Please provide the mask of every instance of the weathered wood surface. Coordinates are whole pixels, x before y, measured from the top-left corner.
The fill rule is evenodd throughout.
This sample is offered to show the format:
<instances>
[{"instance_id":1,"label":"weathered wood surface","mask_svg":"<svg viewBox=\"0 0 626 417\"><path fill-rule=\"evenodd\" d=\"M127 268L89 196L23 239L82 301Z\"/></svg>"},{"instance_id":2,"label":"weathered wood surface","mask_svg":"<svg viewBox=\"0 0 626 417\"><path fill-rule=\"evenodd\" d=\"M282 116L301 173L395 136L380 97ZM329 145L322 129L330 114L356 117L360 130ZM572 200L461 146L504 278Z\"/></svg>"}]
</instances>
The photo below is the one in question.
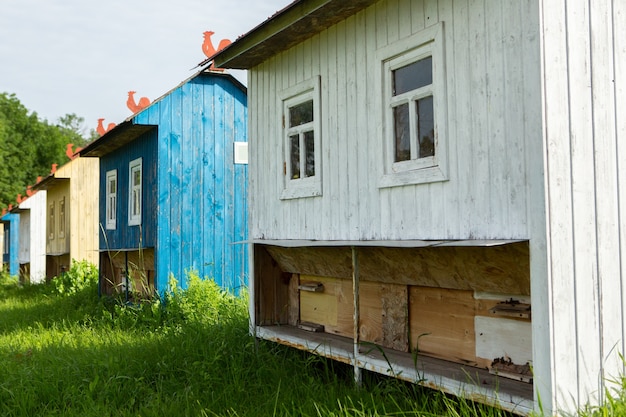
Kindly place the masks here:
<instances>
[{"instance_id":1,"label":"weathered wood surface","mask_svg":"<svg viewBox=\"0 0 626 417\"><path fill-rule=\"evenodd\" d=\"M618 354L625 351L624 259L626 252L623 242L626 235L624 219L625 171L626 150L622 144L626 131L626 102L624 91L626 68L625 40L626 6L623 2L598 1L577 3L539 0L538 5L543 19L541 52L544 66L541 103L544 110L543 149L545 172L546 249L549 256L545 266L547 271L532 282L535 286L549 288L550 299L533 312L533 320L541 320L542 326L536 328L534 335L536 380L555 381L538 392L549 408L573 411L604 391L608 380L623 373L623 363ZM551 356L540 357L541 353L551 351Z\"/></svg>"},{"instance_id":2,"label":"weathered wood surface","mask_svg":"<svg viewBox=\"0 0 626 417\"><path fill-rule=\"evenodd\" d=\"M476 365L476 340L474 326L475 310L475 301L472 291L446 290L437 288L415 287L409 287L410 342L412 351L427 355L472 365Z\"/></svg>"},{"instance_id":3,"label":"weathered wood surface","mask_svg":"<svg viewBox=\"0 0 626 417\"><path fill-rule=\"evenodd\" d=\"M247 246L241 243L247 239L247 164L234 164L234 142L247 142L247 98L245 88L229 74L202 72L193 75L136 115L131 121L136 124L152 125L159 127L138 137L135 144L129 143L126 149L144 158L146 186L153 189L144 189L144 201L153 208L144 212L144 218L151 227L146 237L157 249L157 287L160 292L166 291L168 276L173 275L185 288L187 271L194 270L201 278L210 278L223 287L237 292L248 285L248 257ZM137 247L137 241L122 241L123 247ZM122 159L129 156L120 148L116 156ZM129 235L137 228L130 227ZM147 142L139 150L141 141Z\"/></svg>"},{"instance_id":4,"label":"weathered wood surface","mask_svg":"<svg viewBox=\"0 0 626 417\"><path fill-rule=\"evenodd\" d=\"M532 330L531 323L517 320L511 320L500 318L476 316L474 322L474 327L476 335L476 346L475 348L476 356L490 362L497 358L510 358L512 362L518 365L523 365L527 363L532 363Z\"/></svg>"},{"instance_id":5,"label":"weathered wood surface","mask_svg":"<svg viewBox=\"0 0 626 417\"><path fill-rule=\"evenodd\" d=\"M300 291L300 320L325 325L325 332L337 334L348 337L353 337L353 315L354 303L352 282L348 280L334 278L300 275L300 281L315 281L323 283L324 287L324 292L318 292Z\"/></svg>"},{"instance_id":6,"label":"weathered wood surface","mask_svg":"<svg viewBox=\"0 0 626 417\"><path fill-rule=\"evenodd\" d=\"M412 248L358 247L360 280L396 284L415 285L510 294L530 295L530 283L528 242L515 243L490 247L434 247ZM351 253L349 247L289 247L267 246L267 250L285 272L351 279Z\"/></svg>"},{"instance_id":7,"label":"weathered wood surface","mask_svg":"<svg viewBox=\"0 0 626 417\"><path fill-rule=\"evenodd\" d=\"M278 342L349 364L356 362L358 367L386 375L394 376L407 381L420 383L425 386L488 404L496 404L517 414L528 414L533 408L533 385L491 375L485 370L467 367L451 362L418 355L416 362L411 354L383 348L376 349L367 344L361 346L356 357L353 350L351 338L325 333L311 333L288 326L260 326L255 328L255 334L261 338Z\"/></svg>"},{"instance_id":8,"label":"weathered wood surface","mask_svg":"<svg viewBox=\"0 0 626 417\"><path fill-rule=\"evenodd\" d=\"M250 146L252 224L250 238L283 239L287 238L350 239L528 238L529 206L527 163L534 155L528 151L528 144L541 138L541 115L537 108L539 97L538 14L525 2L476 2L464 0L453 3L428 0L417 2L380 1L278 55L271 56L249 71L251 134L262 139ZM415 186L378 189L378 183L384 158L381 85L375 60L377 51L439 22L444 22L445 64L445 77L447 104L447 130L445 140L449 166L449 181ZM282 108L279 98L280 92L315 76L321 78L322 128L322 197L282 201L278 198L283 187L283 148L280 119Z\"/></svg>"},{"instance_id":9,"label":"weathered wood surface","mask_svg":"<svg viewBox=\"0 0 626 417\"><path fill-rule=\"evenodd\" d=\"M274 324L285 324L289 323L290 317L293 313L290 310L290 282L292 275L288 273L284 273L274 259L270 256L265 247L257 245L255 245L253 258L255 275L254 278L254 316L257 324L263 325Z\"/></svg>"},{"instance_id":10,"label":"weathered wood surface","mask_svg":"<svg viewBox=\"0 0 626 417\"><path fill-rule=\"evenodd\" d=\"M29 248L27 258L30 264L29 273L31 283L39 283L45 281L46 271L46 221L47 209L46 200L47 190L39 190L20 204L20 209L27 210L29 217L30 231L27 240Z\"/></svg>"}]
</instances>

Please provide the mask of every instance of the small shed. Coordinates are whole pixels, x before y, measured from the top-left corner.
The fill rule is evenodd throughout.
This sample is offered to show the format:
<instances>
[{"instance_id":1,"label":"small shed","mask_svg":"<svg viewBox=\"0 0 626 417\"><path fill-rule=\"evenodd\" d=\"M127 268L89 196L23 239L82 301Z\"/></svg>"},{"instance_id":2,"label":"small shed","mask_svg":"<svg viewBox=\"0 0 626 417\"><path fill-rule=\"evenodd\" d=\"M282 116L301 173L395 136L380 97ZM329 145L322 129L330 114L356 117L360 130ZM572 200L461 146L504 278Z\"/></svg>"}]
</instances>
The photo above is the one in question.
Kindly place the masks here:
<instances>
[{"instance_id":1,"label":"small shed","mask_svg":"<svg viewBox=\"0 0 626 417\"><path fill-rule=\"evenodd\" d=\"M5 263L4 258L5 253L8 253L6 247L5 249L5 245L4 234L5 234L4 227L4 223L3 223L0 218L0 248L2 248L2 261L0 264L0 271L4 271L5 270L4 263Z\"/></svg>"},{"instance_id":2,"label":"small shed","mask_svg":"<svg viewBox=\"0 0 626 417\"><path fill-rule=\"evenodd\" d=\"M526 414L542 406L547 413L572 412L584 404L601 402L604 391L625 369L619 355L626 352L626 303L624 182L626 119L618 116L626 111L626 3L615 2L423 0L300 0L292 3L214 56L215 67L248 69L250 152L250 311L254 335L353 364L357 381L362 368L405 379Z\"/></svg>"},{"instance_id":3,"label":"small shed","mask_svg":"<svg viewBox=\"0 0 626 417\"><path fill-rule=\"evenodd\" d=\"M18 258L19 250L20 220L20 214L7 211L0 219L4 226L4 239L3 258L4 270L8 271L11 276L18 277L20 273L19 256Z\"/></svg>"},{"instance_id":4,"label":"small shed","mask_svg":"<svg viewBox=\"0 0 626 417\"><path fill-rule=\"evenodd\" d=\"M71 266L72 260L81 261L87 261L97 266L99 262L98 241L98 221L99 163L97 159L76 157L57 169L53 169L51 173L41 181L34 185L33 190L46 190L46 236L45 240L46 266L46 278L51 279L68 270Z\"/></svg>"},{"instance_id":5,"label":"small shed","mask_svg":"<svg viewBox=\"0 0 626 417\"><path fill-rule=\"evenodd\" d=\"M14 210L20 217L19 240L19 248L18 259L21 278L27 280L31 283L40 283L44 281L46 277L46 190L41 190L24 199Z\"/></svg>"},{"instance_id":6,"label":"small shed","mask_svg":"<svg viewBox=\"0 0 626 417\"><path fill-rule=\"evenodd\" d=\"M203 71L194 75L84 148L80 153L82 157L98 157L100 161L100 184L99 211L100 215L101 289L105 294L119 291L140 293L144 296L166 291L171 277L175 278L184 289L187 285L187 273L193 271L203 278L212 278L225 289L236 291L247 284L247 245L237 243L246 240L247 220L246 198L247 190L247 100L245 87L229 74L216 71Z\"/></svg>"}]
</instances>

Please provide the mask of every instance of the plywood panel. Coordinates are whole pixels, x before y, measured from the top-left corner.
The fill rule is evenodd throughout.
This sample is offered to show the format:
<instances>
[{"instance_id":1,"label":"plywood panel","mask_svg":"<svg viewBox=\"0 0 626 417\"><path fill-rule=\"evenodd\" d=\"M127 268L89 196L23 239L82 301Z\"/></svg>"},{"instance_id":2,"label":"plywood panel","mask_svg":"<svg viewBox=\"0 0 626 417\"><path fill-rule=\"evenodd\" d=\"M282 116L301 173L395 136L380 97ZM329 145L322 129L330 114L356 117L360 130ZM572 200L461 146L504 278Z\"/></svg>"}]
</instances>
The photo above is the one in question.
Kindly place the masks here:
<instances>
[{"instance_id":1,"label":"plywood panel","mask_svg":"<svg viewBox=\"0 0 626 417\"><path fill-rule=\"evenodd\" d=\"M303 322L310 322L324 325L326 332L352 337L354 332L353 317L353 295L352 282L348 280L316 276L300 275L300 282L321 282L324 286L324 292L318 292L300 291L300 320Z\"/></svg>"},{"instance_id":2,"label":"plywood panel","mask_svg":"<svg viewBox=\"0 0 626 417\"><path fill-rule=\"evenodd\" d=\"M365 280L404 284L503 293L530 294L529 258L527 242L493 247L457 247L421 248L359 248L361 279Z\"/></svg>"},{"instance_id":3,"label":"plywood panel","mask_svg":"<svg viewBox=\"0 0 626 417\"><path fill-rule=\"evenodd\" d=\"M351 250L349 247L306 247L286 248L275 246L266 246L267 250L281 267L283 271L308 275L327 276L347 279L351 279L352 275Z\"/></svg>"},{"instance_id":4,"label":"plywood panel","mask_svg":"<svg viewBox=\"0 0 626 417\"><path fill-rule=\"evenodd\" d=\"M412 349L427 355L462 363L476 364L475 347L475 328L474 324L475 302L472 291L449 290L435 288L417 287L411 286L409 290L409 307L410 341Z\"/></svg>"},{"instance_id":5,"label":"plywood panel","mask_svg":"<svg viewBox=\"0 0 626 417\"><path fill-rule=\"evenodd\" d=\"M489 247L438 247L416 248L358 247L360 280L393 284L416 285L497 293L526 295L530 294L530 283L528 242ZM351 261L351 252L349 247L286 247L267 246L267 250L285 272L306 274L351 279L352 270Z\"/></svg>"},{"instance_id":6,"label":"plywood panel","mask_svg":"<svg viewBox=\"0 0 626 417\"><path fill-rule=\"evenodd\" d=\"M405 352L408 351L408 288L406 285L386 284L381 284L382 326L383 339L382 346Z\"/></svg>"},{"instance_id":7,"label":"plywood panel","mask_svg":"<svg viewBox=\"0 0 626 417\"><path fill-rule=\"evenodd\" d=\"M532 363L532 327L530 322L518 321L500 318L476 316L474 326L476 334L476 356L490 362L497 358L510 358L512 362L519 365L523 365L529 362Z\"/></svg>"},{"instance_id":8,"label":"plywood panel","mask_svg":"<svg viewBox=\"0 0 626 417\"><path fill-rule=\"evenodd\" d=\"M381 294L381 287L380 283L372 282L360 281L359 290L359 310L360 314L359 329L360 340L378 344L383 344L383 337L382 322L383 312Z\"/></svg>"}]
</instances>

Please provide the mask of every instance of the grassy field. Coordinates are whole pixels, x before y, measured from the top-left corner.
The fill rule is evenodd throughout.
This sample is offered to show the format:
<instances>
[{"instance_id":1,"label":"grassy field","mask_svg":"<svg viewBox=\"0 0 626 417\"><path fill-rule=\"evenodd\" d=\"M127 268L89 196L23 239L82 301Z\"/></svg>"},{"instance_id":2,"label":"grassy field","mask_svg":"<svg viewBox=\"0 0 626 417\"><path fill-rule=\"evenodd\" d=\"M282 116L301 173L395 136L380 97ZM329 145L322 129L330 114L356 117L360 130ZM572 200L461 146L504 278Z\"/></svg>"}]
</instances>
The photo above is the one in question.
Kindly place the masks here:
<instances>
[{"instance_id":1,"label":"grassy field","mask_svg":"<svg viewBox=\"0 0 626 417\"><path fill-rule=\"evenodd\" d=\"M157 302L128 306L97 297L93 270L83 264L77 278L59 280L56 285L18 286L15 281L4 277L0 280L0 416L355 416L507 416L504 412L467 401L452 399L440 393L392 379L365 373L364 387L358 388L353 385L351 368L283 346L256 340L248 334L247 303L244 297L236 298L222 291L213 282L194 279L187 291L175 290L165 303ZM591 410L587 415L622 415Z\"/></svg>"}]
</instances>

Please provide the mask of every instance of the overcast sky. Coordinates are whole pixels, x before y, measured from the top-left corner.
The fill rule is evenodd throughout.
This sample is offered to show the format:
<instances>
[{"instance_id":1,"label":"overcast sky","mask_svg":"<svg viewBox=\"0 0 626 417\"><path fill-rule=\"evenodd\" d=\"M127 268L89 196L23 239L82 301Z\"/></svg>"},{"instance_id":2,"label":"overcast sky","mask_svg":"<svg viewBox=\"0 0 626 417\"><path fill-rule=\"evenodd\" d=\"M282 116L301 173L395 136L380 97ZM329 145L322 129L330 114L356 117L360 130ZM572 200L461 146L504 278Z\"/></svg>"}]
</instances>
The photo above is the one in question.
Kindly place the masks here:
<instances>
[{"instance_id":1,"label":"overcast sky","mask_svg":"<svg viewBox=\"0 0 626 417\"><path fill-rule=\"evenodd\" d=\"M14 93L26 108L52 123L65 114L74 113L84 118L86 129L95 129L98 118L105 118L105 124L120 122L132 114L126 105L128 90L135 90L137 100L144 96L153 101L196 72L192 68L206 58L202 51L203 31L214 30L213 42L215 47L223 37L232 40L247 32L290 3L291 0L137 0L0 0L0 92ZM246 85L245 73L239 70L233 74Z\"/></svg>"}]
</instances>

